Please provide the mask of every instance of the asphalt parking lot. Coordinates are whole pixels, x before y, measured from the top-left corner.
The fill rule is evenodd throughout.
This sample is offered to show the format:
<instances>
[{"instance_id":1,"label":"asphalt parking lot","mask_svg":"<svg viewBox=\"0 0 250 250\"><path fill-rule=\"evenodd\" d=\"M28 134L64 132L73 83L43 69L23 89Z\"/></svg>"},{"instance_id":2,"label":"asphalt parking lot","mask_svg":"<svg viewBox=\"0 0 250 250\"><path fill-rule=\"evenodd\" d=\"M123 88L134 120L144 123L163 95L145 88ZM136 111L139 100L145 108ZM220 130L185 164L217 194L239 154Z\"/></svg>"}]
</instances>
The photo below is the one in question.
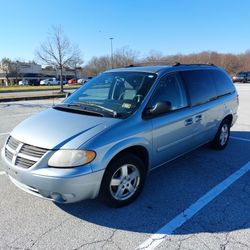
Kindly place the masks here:
<instances>
[{"instance_id":1,"label":"asphalt parking lot","mask_svg":"<svg viewBox=\"0 0 250 250\"><path fill-rule=\"evenodd\" d=\"M12 184L2 170L2 162L0 162L0 249L214 249L250 249L250 135L250 84L238 84L237 88L240 98L239 117L231 133L231 139L226 149L222 151L214 151L206 145L178 159L164 167L158 168L149 175L143 192L136 202L124 208L114 209L107 207L97 200L89 200L74 204L60 205L35 197L20 190ZM2 148L9 132L21 121L35 113L50 107L61 100L38 100L7 103L0 103L0 147Z\"/></svg>"}]
</instances>

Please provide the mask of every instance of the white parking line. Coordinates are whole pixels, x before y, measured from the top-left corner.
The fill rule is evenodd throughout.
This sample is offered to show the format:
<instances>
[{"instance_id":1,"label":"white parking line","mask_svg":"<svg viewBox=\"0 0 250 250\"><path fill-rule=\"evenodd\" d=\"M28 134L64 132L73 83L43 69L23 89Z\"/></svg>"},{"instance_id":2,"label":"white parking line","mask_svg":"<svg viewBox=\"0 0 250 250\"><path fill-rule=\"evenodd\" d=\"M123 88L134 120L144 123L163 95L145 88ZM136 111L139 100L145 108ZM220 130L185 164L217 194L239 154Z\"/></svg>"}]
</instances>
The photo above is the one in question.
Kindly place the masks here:
<instances>
[{"instance_id":1,"label":"white parking line","mask_svg":"<svg viewBox=\"0 0 250 250\"><path fill-rule=\"evenodd\" d=\"M6 173L4 171L0 171L0 175L4 175Z\"/></svg>"},{"instance_id":2,"label":"white parking line","mask_svg":"<svg viewBox=\"0 0 250 250\"><path fill-rule=\"evenodd\" d=\"M250 142L250 139L243 138L239 137L231 136L229 137L236 140L247 141L245 142Z\"/></svg>"},{"instance_id":3,"label":"white parking line","mask_svg":"<svg viewBox=\"0 0 250 250\"><path fill-rule=\"evenodd\" d=\"M144 242L138 247L136 248L137 250L142 249L154 249L160 244L164 241L166 236L171 234L185 223L190 219L205 206L209 203L219 195L237 180L244 175L250 170L250 161L248 163L235 172L219 184L209 191L184 211L182 212L169 222L160 229L148 239Z\"/></svg>"},{"instance_id":4,"label":"white parking line","mask_svg":"<svg viewBox=\"0 0 250 250\"><path fill-rule=\"evenodd\" d=\"M0 136L3 136L9 134L11 132L8 132L4 133L0 133Z\"/></svg>"}]
</instances>

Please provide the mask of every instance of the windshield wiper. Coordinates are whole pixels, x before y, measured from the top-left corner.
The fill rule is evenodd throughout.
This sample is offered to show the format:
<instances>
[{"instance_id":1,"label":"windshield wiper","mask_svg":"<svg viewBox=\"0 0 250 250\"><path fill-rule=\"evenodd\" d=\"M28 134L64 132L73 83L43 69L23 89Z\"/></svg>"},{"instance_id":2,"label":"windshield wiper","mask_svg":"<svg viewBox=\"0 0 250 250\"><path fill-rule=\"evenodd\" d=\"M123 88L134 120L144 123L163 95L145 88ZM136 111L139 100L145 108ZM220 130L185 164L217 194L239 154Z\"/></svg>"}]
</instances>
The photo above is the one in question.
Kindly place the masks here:
<instances>
[{"instance_id":1,"label":"windshield wiper","mask_svg":"<svg viewBox=\"0 0 250 250\"><path fill-rule=\"evenodd\" d=\"M89 110L82 107L81 105L77 104L59 104L53 107L54 109L67 111L80 113L96 115L97 116L103 116L101 117L105 116L101 113L94 110Z\"/></svg>"},{"instance_id":2,"label":"windshield wiper","mask_svg":"<svg viewBox=\"0 0 250 250\"><path fill-rule=\"evenodd\" d=\"M102 106L94 103L82 102L77 102L74 104L78 105L82 106L80 105L86 106L84 105L93 107L103 110L101 111L105 111L105 112L110 114L114 117L117 117L118 115L118 113L116 111Z\"/></svg>"}]
</instances>

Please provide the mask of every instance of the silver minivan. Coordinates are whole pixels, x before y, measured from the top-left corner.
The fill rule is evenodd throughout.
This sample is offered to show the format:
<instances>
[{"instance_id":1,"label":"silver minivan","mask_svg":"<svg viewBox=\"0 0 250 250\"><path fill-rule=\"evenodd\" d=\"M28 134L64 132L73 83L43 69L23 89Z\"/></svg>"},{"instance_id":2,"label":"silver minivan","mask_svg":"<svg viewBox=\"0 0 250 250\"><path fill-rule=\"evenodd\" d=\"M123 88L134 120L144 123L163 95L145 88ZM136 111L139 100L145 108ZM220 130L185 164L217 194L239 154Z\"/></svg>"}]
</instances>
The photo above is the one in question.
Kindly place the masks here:
<instances>
[{"instance_id":1,"label":"silver minivan","mask_svg":"<svg viewBox=\"0 0 250 250\"><path fill-rule=\"evenodd\" d=\"M100 197L111 206L120 207L128 204L137 198L143 188L147 174L151 170L163 165L179 156L207 143L216 149L220 150L226 147L230 133L230 128L235 122L237 118L238 96L230 78L224 70L212 65L185 65L179 63L173 66L159 66L131 67L111 70L103 73L90 80L61 103L51 108L33 116L20 123L10 134L2 151L2 156L4 163L4 169L14 184L25 191L56 202L67 203L75 202L85 199Z\"/></svg>"}]
</instances>

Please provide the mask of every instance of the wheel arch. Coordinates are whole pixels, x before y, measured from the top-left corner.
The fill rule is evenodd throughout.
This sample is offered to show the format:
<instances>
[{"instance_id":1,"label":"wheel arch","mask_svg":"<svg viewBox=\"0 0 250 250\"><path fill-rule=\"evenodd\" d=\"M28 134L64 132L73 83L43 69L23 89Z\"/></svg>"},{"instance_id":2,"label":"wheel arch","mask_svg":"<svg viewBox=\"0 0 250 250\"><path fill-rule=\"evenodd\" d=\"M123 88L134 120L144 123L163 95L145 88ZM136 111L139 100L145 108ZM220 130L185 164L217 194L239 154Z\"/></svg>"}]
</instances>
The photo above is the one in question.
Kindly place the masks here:
<instances>
[{"instance_id":1,"label":"wheel arch","mask_svg":"<svg viewBox=\"0 0 250 250\"><path fill-rule=\"evenodd\" d=\"M227 114L229 115L225 116L221 123L226 120L228 120L230 124L230 128L232 126L233 116L232 114Z\"/></svg>"},{"instance_id":2,"label":"wheel arch","mask_svg":"<svg viewBox=\"0 0 250 250\"><path fill-rule=\"evenodd\" d=\"M140 145L133 145L135 146L130 146L122 150L115 154L113 158L109 161L107 167L108 167L111 162L116 161L117 158L121 157L121 155L125 155L127 153L132 154L136 156L141 159L144 164L146 172L150 171L149 170L149 153L147 149L144 146Z\"/></svg>"},{"instance_id":3,"label":"wheel arch","mask_svg":"<svg viewBox=\"0 0 250 250\"><path fill-rule=\"evenodd\" d=\"M145 178L148 170L149 168L149 157L147 149L141 145L135 145L125 148L116 154L108 163L103 175L98 194L98 197L109 205L113 207L118 207L126 205L130 203L137 198L140 193L142 190L145 182ZM109 182L112 171L114 170L114 166L122 166L120 160L119 164L116 164L120 158L123 158L122 161L124 161L124 157L127 154L131 159L133 157L135 161L135 156L139 158L142 162L145 167L145 173L144 170L141 174L140 179L140 183L141 183L137 191L130 198L129 196L127 200L121 201L116 201L115 203L114 196L112 199L110 193L110 189L111 188L107 189L107 183Z\"/></svg>"}]
</instances>

